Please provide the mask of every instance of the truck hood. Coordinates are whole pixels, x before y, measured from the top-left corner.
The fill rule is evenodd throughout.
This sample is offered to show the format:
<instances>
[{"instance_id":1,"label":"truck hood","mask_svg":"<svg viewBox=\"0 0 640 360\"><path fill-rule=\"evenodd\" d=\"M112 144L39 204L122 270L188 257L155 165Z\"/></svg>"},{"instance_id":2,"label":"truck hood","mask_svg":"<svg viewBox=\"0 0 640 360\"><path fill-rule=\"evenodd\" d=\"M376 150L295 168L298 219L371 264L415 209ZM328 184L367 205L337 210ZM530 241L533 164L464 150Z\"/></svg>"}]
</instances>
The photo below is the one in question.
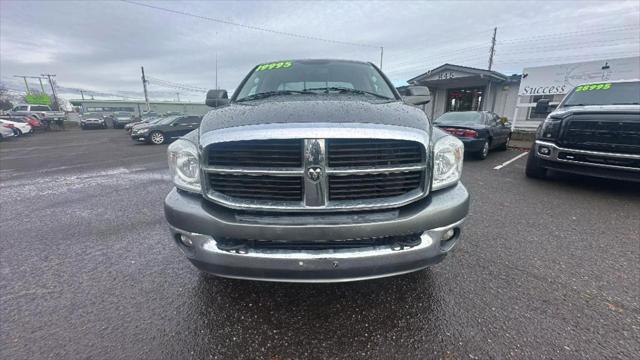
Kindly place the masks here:
<instances>
[{"instance_id":1,"label":"truck hood","mask_svg":"<svg viewBox=\"0 0 640 360\"><path fill-rule=\"evenodd\" d=\"M313 97L302 99L270 101L255 101L243 103L234 103L212 110L204 117L200 129L201 134L211 131L227 128L251 125L278 123L366 123L401 126L427 131L429 127L428 118L422 110L399 101L385 102L375 102L363 101L361 97L353 97L345 95L340 95L335 97L327 96L320 99Z\"/></svg>"},{"instance_id":2,"label":"truck hood","mask_svg":"<svg viewBox=\"0 0 640 360\"><path fill-rule=\"evenodd\" d=\"M560 117L565 117L573 114L590 113L636 113L640 114L640 105L586 105L584 106L577 106L565 107L557 109L549 115L551 116Z\"/></svg>"}]
</instances>

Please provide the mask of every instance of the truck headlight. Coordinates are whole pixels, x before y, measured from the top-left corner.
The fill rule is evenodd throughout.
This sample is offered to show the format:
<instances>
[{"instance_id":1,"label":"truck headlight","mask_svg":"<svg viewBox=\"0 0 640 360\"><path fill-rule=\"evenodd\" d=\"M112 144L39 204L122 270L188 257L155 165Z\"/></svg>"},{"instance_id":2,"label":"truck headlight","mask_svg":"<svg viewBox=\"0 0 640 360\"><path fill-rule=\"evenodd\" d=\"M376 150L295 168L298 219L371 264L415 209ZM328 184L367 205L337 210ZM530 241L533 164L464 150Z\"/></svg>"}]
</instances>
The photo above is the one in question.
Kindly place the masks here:
<instances>
[{"instance_id":1,"label":"truck headlight","mask_svg":"<svg viewBox=\"0 0 640 360\"><path fill-rule=\"evenodd\" d=\"M180 139L171 144L168 148L168 161L172 180L176 187L188 191L200 193L201 192L199 159L197 146L188 140Z\"/></svg>"},{"instance_id":2,"label":"truck headlight","mask_svg":"<svg viewBox=\"0 0 640 360\"><path fill-rule=\"evenodd\" d=\"M453 136L446 136L436 141L434 148L434 164L432 184L432 190L438 190L455 184L459 181L462 172L464 152L464 145L460 140Z\"/></svg>"},{"instance_id":3,"label":"truck headlight","mask_svg":"<svg viewBox=\"0 0 640 360\"><path fill-rule=\"evenodd\" d=\"M545 140L556 140L560 132L560 128L562 123L562 118L556 118L550 116L544 121L539 129L538 137Z\"/></svg>"}]
</instances>

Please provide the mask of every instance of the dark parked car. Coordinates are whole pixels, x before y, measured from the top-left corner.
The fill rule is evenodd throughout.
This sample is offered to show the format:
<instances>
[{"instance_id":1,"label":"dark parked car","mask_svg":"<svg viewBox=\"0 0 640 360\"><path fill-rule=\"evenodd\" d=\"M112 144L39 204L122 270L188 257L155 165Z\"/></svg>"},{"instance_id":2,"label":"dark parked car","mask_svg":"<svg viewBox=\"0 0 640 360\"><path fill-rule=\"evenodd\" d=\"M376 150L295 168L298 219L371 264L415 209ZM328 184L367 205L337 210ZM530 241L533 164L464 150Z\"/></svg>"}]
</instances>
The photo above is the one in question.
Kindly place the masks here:
<instances>
[{"instance_id":1,"label":"dark parked car","mask_svg":"<svg viewBox=\"0 0 640 360\"><path fill-rule=\"evenodd\" d=\"M506 150L511 136L511 125L503 118L494 113L486 111L466 111L464 112L449 112L442 115L434 121L434 125L451 134L459 138L465 144L465 151L473 154L480 159L486 159L490 149Z\"/></svg>"},{"instance_id":2,"label":"dark parked car","mask_svg":"<svg viewBox=\"0 0 640 360\"><path fill-rule=\"evenodd\" d=\"M119 128L123 128L128 124L132 122L133 122L133 114L128 112L115 112L111 115L112 125L114 129Z\"/></svg>"},{"instance_id":3,"label":"dark parked car","mask_svg":"<svg viewBox=\"0 0 640 360\"><path fill-rule=\"evenodd\" d=\"M106 119L102 113L84 113L80 121L80 125L82 130L90 128L96 128L107 129L107 124Z\"/></svg>"},{"instance_id":4,"label":"dark parked car","mask_svg":"<svg viewBox=\"0 0 640 360\"><path fill-rule=\"evenodd\" d=\"M151 143L158 145L180 137L198 128L202 120L202 116L188 115L180 115L176 116L170 116L162 119L156 122L143 125L135 126L132 130L131 136L133 140Z\"/></svg>"},{"instance_id":5,"label":"dark parked car","mask_svg":"<svg viewBox=\"0 0 640 360\"><path fill-rule=\"evenodd\" d=\"M130 135L134 128L136 128L145 126L148 124L153 124L163 119L162 117L158 116L159 117L149 118L145 119L141 121L132 122L124 126L125 131L127 131Z\"/></svg>"}]
</instances>

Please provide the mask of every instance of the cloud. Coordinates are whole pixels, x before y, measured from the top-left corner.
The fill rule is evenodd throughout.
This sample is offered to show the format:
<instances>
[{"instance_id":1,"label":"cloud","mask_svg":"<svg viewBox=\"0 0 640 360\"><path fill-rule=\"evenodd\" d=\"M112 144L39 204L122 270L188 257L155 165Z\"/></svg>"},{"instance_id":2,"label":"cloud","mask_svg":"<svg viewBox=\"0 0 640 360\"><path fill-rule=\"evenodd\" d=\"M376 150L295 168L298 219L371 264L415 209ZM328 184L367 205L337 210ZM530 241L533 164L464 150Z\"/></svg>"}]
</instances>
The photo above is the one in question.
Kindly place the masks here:
<instances>
[{"instance_id":1,"label":"cloud","mask_svg":"<svg viewBox=\"0 0 640 360\"><path fill-rule=\"evenodd\" d=\"M309 58L343 58L379 62L380 52L376 46L384 46L384 70L396 85L445 62L478 67L486 67L492 27L498 26L498 43L495 69L507 73L519 72L523 67L563 61L550 59L564 58L570 61L597 59L613 54L637 55L640 51L637 30L640 25L640 6L636 1L607 3L607 7L600 2L285 2L152 2L153 5L279 31L365 44L374 47L361 47L285 36L217 23L115 1L67 2L1 1L0 6L0 67L3 81L11 82L13 74L36 75L45 72L56 73L59 85L105 92L129 94L141 92L140 66L144 65L148 76L204 88L212 88L215 83L215 59L217 54L219 83L222 88L233 89L254 64L280 59ZM170 96L177 91L151 83L150 89L160 96ZM588 30L624 26L628 29L598 33ZM183 92L181 98L201 100L203 94ZM530 40L539 35L549 35L548 39Z\"/></svg>"}]
</instances>

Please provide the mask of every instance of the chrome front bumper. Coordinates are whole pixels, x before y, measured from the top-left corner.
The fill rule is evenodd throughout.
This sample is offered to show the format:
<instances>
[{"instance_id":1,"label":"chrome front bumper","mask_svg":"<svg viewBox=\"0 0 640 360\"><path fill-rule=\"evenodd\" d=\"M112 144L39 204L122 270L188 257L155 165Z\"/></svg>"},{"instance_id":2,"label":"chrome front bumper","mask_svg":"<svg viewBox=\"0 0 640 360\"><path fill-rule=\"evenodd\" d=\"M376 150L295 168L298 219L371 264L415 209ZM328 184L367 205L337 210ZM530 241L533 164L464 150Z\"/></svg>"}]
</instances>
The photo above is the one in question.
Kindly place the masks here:
<instances>
[{"instance_id":1,"label":"chrome front bumper","mask_svg":"<svg viewBox=\"0 0 640 360\"><path fill-rule=\"evenodd\" d=\"M225 277L271 281L302 282L336 282L362 280L396 275L419 270L441 261L459 242L462 224L468 212L469 196L463 185L459 184L451 188L434 192L420 206L397 212L394 219L359 220L354 216L354 221L342 223L330 223L330 214L312 223L280 224L266 223L262 220L250 223L244 223L227 210L208 208L206 199L178 192L174 188L165 201L165 212L175 242L193 264L203 271ZM271 240L336 240L388 236L421 232L421 241L419 245L400 249L385 245L344 249L296 250L248 248L241 252L221 250L217 245L216 238L260 239ZM457 229L454 238L443 242L441 237L450 229ZM181 240L182 235L191 241L189 247Z\"/></svg>"},{"instance_id":2,"label":"chrome front bumper","mask_svg":"<svg viewBox=\"0 0 640 360\"><path fill-rule=\"evenodd\" d=\"M575 157L576 159L581 156L588 156L606 159L610 159L614 160L618 159L623 160L640 160L640 154L634 154L614 153L594 151L566 148L560 147L553 143L544 141L536 140L535 145L535 152L538 157L544 160L568 164L577 165L588 166L608 169L630 171L640 172L640 168L593 162L580 161L565 157L560 159L559 154L563 153L563 154ZM540 152L540 147L545 147L549 149L549 154L544 154Z\"/></svg>"}]
</instances>

